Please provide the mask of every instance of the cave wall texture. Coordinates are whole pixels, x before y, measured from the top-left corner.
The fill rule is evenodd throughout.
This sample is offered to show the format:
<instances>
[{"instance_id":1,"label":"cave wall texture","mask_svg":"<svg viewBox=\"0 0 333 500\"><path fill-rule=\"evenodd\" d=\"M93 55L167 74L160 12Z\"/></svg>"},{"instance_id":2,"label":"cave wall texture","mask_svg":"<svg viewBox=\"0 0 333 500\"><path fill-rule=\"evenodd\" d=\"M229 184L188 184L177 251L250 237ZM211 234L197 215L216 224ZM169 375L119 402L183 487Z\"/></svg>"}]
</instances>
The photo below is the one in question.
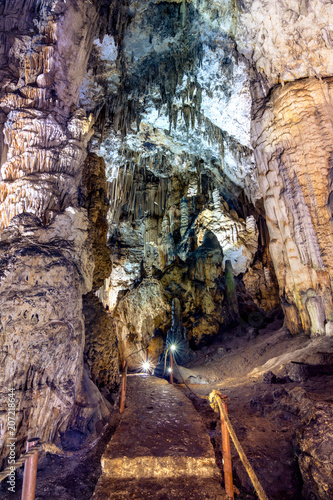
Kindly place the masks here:
<instances>
[{"instance_id":1,"label":"cave wall texture","mask_svg":"<svg viewBox=\"0 0 333 500\"><path fill-rule=\"evenodd\" d=\"M118 384L118 357L131 356L131 367L137 368L152 337L164 336L170 327L172 299L180 299L184 326L193 349L235 321L235 311L247 322L252 313L265 314L282 304L286 325L293 334L304 332L312 336L333 335L332 248L333 172L332 168L333 6L328 0L121 0L1 0L0 5L0 229L0 362L0 447L6 456L6 422L4 414L8 388L15 386L18 403L18 442L21 446L27 434L53 441L71 425L83 431L82 418L91 421L90 431L108 416L110 408L96 387L113 390ZM230 299L225 269L227 260L232 265L239 305Z\"/></svg>"}]
</instances>

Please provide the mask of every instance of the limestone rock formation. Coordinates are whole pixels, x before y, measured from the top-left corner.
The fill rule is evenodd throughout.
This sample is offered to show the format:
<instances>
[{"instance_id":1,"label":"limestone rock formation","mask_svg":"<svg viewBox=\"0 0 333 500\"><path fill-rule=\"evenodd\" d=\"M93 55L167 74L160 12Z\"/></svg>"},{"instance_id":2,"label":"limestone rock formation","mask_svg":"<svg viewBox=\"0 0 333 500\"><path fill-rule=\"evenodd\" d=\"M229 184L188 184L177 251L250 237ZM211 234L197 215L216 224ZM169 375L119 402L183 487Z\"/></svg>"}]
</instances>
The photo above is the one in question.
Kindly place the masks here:
<instances>
[{"instance_id":1,"label":"limestone rock formation","mask_svg":"<svg viewBox=\"0 0 333 500\"><path fill-rule=\"evenodd\" d=\"M91 292L83 297L83 308L85 323L85 339L84 356L87 367L88 366L91 380L100 388L105 387L111 391L115 389L119 383L118 376L118 369L119 365L118 354L118 344L115 330L112 324L112 319L110 313L104 309L97 297Z\"/></svg>"},{"instance_id":2,"label":"limestone rock formation","mask_svg":"<svg viewBox=\"0 0 333 500\"><path fill-rule=\"evenodd\" d=\"M314 0L306 1L300 0L290 1L276 0L272 2L268 0L244 0L240 7L236 32L237 47L256 65L257 72L262 73L267 77L270 88L277 84L314 76L328 77L333 74L332 50L333 46L331 25L333 12L331 2L326 0Z\"/></svg>"},{"instance_id":3,"label":"limestone rock formation","mask_svg":"<svg viewBox=\"0 0 333 500\"><path fill-rule=\"evenodd\" d=\"M89 222L86 211L79 207L78 193L87 144L92 134L93 117L78 107L78 91L83 78L92 42L92 35L97 27L97 11L91 2L30 2L1 2L1 64L0 79L1 133L1 202L0 207L2 232L0 245L1 277L0 291L1 303L1 408L6 409L7 389L15 388L16 405L17 453L28 438L37 435L44 441L53 440L58 433L64 433L74 417L76 402L90 396L99 401L90 431L93 432L99 416L103 419L108 411L101 397L83 388L84 319L82 312L82 295L92 289L94 262L89 232ZM7 455L8 422L1 412L1 458Z\"/></svg>"},{"instance_id":4,"label":"limestone rock formation","mask_svg":"<svg viewBox=\"0 0 333 500\"><path fill-rule=\"evenodd\" d=\"M244 275L243 280L246 290L250 295L256 305L265 311L271 311L276 308L278 308L280 303L278 285L272 260L267 246L265 246L261 256L257 259Z\"/></svg>"},{"instance_id":5,"label":"limestone rock formation","mask_svg":"<svg viewBox=\"0 0 333 500\"><path fill-rule=\"evenodd\" d=\"M146 359L147 353L146 349L156 329L164 327L168 321L170 313L170 305L164 299L160 282L153 279L145 279L137 287L132 290L128 291L124 298L120 301L115 310L113 316L113 325L117 334L118 341L119 355L121 360L126 359L129 367L137 370L141 370L142 364ZM140 310L140 314L136 313Z\"/></svg>"},{"instance_id":6,"label":"limestone rock formation","mask_svg":"<svg viewBox=\"0 0 333 500\"><path fill-rule=\"evenodd\" d=\"M331 252L332 244L330 163L331 159L330 140L332 125L329 115L332 86L331 79L318 80L314 78L289 84L275 90L266 106L257 112L253 126L253 136L258 172L258 178L264 198L267 224L270 235L270 249L280 289L280 293L288 327L293 332L304 331L313 335L331 335L332 323L332 261ZM315 138L317 147L313 148L313 138Z\"/></svg>"},{"instance_id":7,"label":"limestone rock formation","mask_svg":"<svg viewBox=\"0 0 333 500\"><path fill-rule=\"evenodd\" d=\"M88 220L85 214L78 213L75 219L71 213L59 214L50 226L45 229L35 215L17 215L2 234L0 243L1 267L0 289L1 327L1 407L6 408L9 388L15 388L17 443L18 450L25 443L27 436L37 435L44 441L53 440L57 432L64 432L71 418L75 402L80 388L83 370L84 326L82 311L82 293L87 285L91 287L92 276L88 274L84 280L85 271L93 268L91 247L88 241ZM7 414L1 413L1 428L5 431L1 436L1 448L6 456L9 435L6 431L8 423Z\"/></svg>"},{"instance_id":8,"label":"limestone rock formation","mask_svg":"<svg viewBox=\"0 0 333 500\"><path fill-rule=\"evenodd\" d=\"M225 319L228 310L223 303L224 295L220 285L220 281L222 277L222 269L223 253L216 236L211 232L207 231L201 245L194 251L189 254L185 262L177 261L165 269L161 280L166 296L170 302L174 296L180 301L183 313L182 317L183 323L187 331L187 337L192 346L198 345L206 337L217 334L221 325Z\"/></svg>"},{"instance_id":9,"label":"limestone rock formation","mask_svg":"<svg viewBox=\"0 0 333 500\"><path fill-rule=\"evenodd\" d=\"M303 494L305 499L318 498L325 500L330 498L333 486L332 477L332 470L333 466L332 457L332 429L333 407L332 403L317 403L309 413L304 421L304 426L299 430L297 438L297 443L300 449L299 463L304 483Z\"/></svg>"},{"instance_id":10,"label":"limestone rock formation","mask_svg":"<svg viewBox=\"0 0 333 500\"><path fill-rule=\"evenodd\" d=\"M82 433L93 432L107 419L110 408L96 387L113 390L118 384L118 360L128 359L130 369L139 369L148 349L156 355L162 350L170 326L172 301L179 300L187 339L195 349L231 325L243 320L249 311L263 316L281 303L290 333L333 337L332 246L332 117L333 59L332 2L328 0L147 0L20 0L0 2L0 334L1 371L0 380L0 457L6 456L6 424L4 414L7 387L15 386L17 398L17 434L19 448L32 433L50 441L73 425ZM325 480L318 479L316 453L320 445L313 440L302 447L301 470L309 492L326 497ZM304 458L307 445L312 458Z\"/></svg>"},{"instance_id":11,"label":"limestone rock formation","mask_svg":"<svg viewBox=\"0 0 333 500\"><path fill-rule=\"evenodd\" d=\"M102 286L105 279L109 277L111 272L111 265L110 252L107 246L107 234L108 228L106 218L109 206L109 201L107 197L107 184L105 176L105 165L103 159L93 154L89 154L83 166L81 190L80 191L80 204L87 209L90 222L89 234L92 241L95 265L93 280L93 288L95 290Z\"/></svg>"}]
</instances>

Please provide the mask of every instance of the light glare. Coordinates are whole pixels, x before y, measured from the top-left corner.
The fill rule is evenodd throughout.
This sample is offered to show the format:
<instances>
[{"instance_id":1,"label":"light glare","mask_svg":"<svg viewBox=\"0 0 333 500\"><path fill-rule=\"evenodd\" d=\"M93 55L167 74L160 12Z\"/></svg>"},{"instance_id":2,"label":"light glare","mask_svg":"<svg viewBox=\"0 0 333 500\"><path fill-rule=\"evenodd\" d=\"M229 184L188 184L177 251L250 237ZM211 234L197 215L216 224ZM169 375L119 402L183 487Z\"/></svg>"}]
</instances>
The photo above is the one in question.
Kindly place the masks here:
<instances>
[{"instance_id":1,"label":"light glare","mask_svg":"<svg viewBox=\"0 0 333 500\"><path fill-rule=\"evenodd\" d=\"M149 371L151 367L149 361L147 361L143 363L142 366L143 370L145 371Z\"/></svg>"}]
</instances>

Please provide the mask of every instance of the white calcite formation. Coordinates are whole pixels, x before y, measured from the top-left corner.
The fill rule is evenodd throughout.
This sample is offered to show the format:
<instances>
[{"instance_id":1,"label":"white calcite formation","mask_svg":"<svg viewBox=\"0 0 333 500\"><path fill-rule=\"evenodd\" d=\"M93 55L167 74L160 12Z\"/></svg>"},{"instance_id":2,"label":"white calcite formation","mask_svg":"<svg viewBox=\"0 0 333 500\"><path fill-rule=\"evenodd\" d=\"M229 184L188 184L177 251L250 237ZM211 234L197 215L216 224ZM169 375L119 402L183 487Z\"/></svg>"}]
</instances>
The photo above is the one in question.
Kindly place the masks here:
<instances>
[{"instance_id":1,"label":"white calcite formation","mask_svg":"<svg viewBox=\"0 0 333 500\"><path fill-rule=\"evenodd\" d=\"M333 61L332 57L333 43L333 8L331 0L287 0L244 0L238 16L236 39L238 49L250 60L255 64L257 71L263 73L269 82L269 86L312 76L325 77L333 75Z\"/></svg>"},{"instance_id":2,"label":"white calcite formation","mask_svg":"<svg viewBox=\"0 0 333 500\"><path fill-rule=\"evenodd\" d=\"M78 414L74 412L75 403L79 400L81 406L92 400L96 403L96 418L105 419L109 413L96 387L83 382L83 356L85 340L82 294L91 290L93 284L94 260L92 244L89 234L90 224L87 211L79 206L78 193L87 144L92 134L93 119L78 107L78 92L83 76L97 20L96 10L90 2L45 2L6 2L2 9L0 21L4 51L1 55L1 86L0 101L3 138L1 142L0 217L0 260L1 354L0 399L1 409L6 407L8 388L14 388L16 400L16 448L18 452L28 438L38 435L42 441L52 441L56 435L64 433ZM6 413L0 412L0 462L8 454L7 441L8 437Z\"/></svg>"},{"instance_id":3,"label":"white calcite formation","mask_svg":"<svg viewBox=\"0 0 333 500\"><path fill-rule=\"evenodd\" d=\"M333 132L331 118L332 83L331 79L320 80L314 78L288 84L275 90L266 108L257 114L253 127L259 181L264 197L267 224L270 234L270 249L278 280L288 327L293 332L304 331L313 335L332 335L333 304L331 282L333 274L332 265L332 233L331 136ZM316 147L312 147L315 140Z\"/></svg>"},{"instance_id":4,"label":"white calcite formation","mask_svg":"<svg viewBox=\"0 0 333 500\"><path fill-rule=\"evenodd\" d=\"M134 368L144 359L144 350L154 336L160 344L170 325L170 305L176 297L181 305L186 337L195 347L250 312L274 309L279 295L290 332L333 336L332 257L332 88L333 66L332 2L327 0L161 0L118 2L71 0L28 0L0 4L0 308L1 409L5 405L6 387L13 383L17 391L18 445L33 433L48 441L69 427L87 418L96 424L110 412L93 383L113 389L118 377L116 335L121 358L129 357ZM5 451L6 422L0 412L1 446ZM101 303L92 294L96 290Z\"/></svg>"},{"instance_id":5,"label":"white calcite formation","mask_svg":"<svg viewBox=\"0 0 333 500\"><path fill-rule=\"evenodd\" d=\"M248 203L256 204L262 198L255 176L255 167L250 133L251 117L250 70L247 60L236 51L233 38L234 14L232 9L226 8L221 15L211 15L211 11L217 13L222 9L221 1L209 6L207 2L172 2L167 6L161 2L136 2L132 10L133 17L124 34L121 44L115 48L111 39L106 36L97 43L95 66L89 70L80 96L81 102L86 102L92 73L97 71L109 91L103 112L105 124L99 141L93 140L94 151L105 158L107 177L110 183L109 239L111 243L112 273L97 294L110 310L119 309L125 293L138 285L146 275L154 275L156 269L162 271L180 259L185 262L189 254L201 245L206 231L212 231L221 245L224 256L221 268L222 273L225 260L231 260L236 276L246 272L252 263L258 244L258 232L254 217L244 213L239 197L244 196ZM123 63L123 86L118 88L118 94L113 96L115 82L119 74L119 64L112 68L112 59L117 49ZM107 69L102 57L109 51L113 52ZM213 329L209 327L209 334L218 333L218 320ZM128 95L119 95L131 84ZM114 124L108 129L109 122Z\"/></svg>"}]
</instances>

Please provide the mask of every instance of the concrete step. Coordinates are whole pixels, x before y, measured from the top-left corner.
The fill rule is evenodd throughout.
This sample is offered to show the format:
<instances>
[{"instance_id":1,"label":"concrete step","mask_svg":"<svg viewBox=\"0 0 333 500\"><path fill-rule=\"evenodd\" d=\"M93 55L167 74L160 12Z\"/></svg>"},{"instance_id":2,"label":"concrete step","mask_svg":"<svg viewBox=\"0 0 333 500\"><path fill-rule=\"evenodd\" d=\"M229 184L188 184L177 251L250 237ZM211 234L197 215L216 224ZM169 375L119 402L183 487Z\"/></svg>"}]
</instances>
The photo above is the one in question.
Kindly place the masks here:
<instances>
[{"instance_id":1,"label":"concrete step","mask_svg":"<svg viewBox=\"0 0 333 500\"><path fill-rule=\"evenodd\" d=\"M226 500L226 496L220 485L220 474L215 462L214 452L204 425L200 417L184 394L165 380L150 376L128 377L126 408L120 424L108 445L102 457L102 467L103 473L97 485L93 496L93 500L120 499L130 498L141 499L206 499Z\"/></svg>"}]
</instances>

